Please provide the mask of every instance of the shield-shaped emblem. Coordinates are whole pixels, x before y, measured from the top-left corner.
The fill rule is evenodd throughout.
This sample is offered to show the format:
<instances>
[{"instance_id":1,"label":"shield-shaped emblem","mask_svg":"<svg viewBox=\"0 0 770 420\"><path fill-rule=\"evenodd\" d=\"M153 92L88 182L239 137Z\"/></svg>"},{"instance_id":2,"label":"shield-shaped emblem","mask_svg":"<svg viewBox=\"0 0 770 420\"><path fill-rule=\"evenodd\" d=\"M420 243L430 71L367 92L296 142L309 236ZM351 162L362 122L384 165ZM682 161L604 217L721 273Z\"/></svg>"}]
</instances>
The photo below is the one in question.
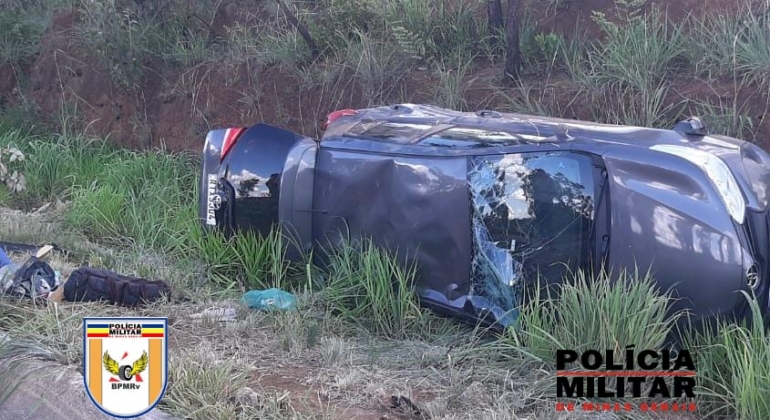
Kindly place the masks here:
<instances>
[{"instance_id":1,"label":"shield-shaped emblem","mask_svg":"<svg viewBox=\"0 0 770 420\"><path fill-rule=\"evenodd\" d=\"M120 317L118 318L84 318L84 380L89 396L96 406L108 415L121 418L128 418L140 416L152 410L159 402L164 394L167 383L167 327L168 323L167 318L135 317Z\"/></svg>"}]
</instances>

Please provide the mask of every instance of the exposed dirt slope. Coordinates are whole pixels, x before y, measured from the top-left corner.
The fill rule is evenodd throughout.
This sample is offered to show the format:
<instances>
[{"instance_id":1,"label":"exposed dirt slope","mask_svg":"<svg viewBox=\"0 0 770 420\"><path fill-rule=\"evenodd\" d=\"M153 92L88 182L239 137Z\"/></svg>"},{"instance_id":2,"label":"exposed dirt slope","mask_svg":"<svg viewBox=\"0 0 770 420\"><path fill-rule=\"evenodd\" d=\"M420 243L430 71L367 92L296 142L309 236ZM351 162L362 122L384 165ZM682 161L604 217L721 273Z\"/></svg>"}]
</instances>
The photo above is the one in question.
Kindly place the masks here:
<instances>
[{"instance_id":1,"label":"exposed dirt slope","mask_svg":"<svg viewBox=\"0 0 770 420\"><path fill-rule=\"evenodd\" d=\"M163 69L160 62L147 61L142 63L146 77L143 83L129 88L116 86L108 69L79 44L72 30L79 17L73 13L58 14L42 38L41 53L23 67L25 83L20 84L15 70L9 66L0 67L0 107L17 107L22 96L38 107L40 119L56 124L78 124L92 134L109 135L113 141L135 148L164 146L172 150L199 149L209 128L253 123L260 120L284 126L309 135L317 135L318 126L327 113L337 108L359 107L367 105L361 92L318 86L303 87L295 75L261 71L258 75L244 65L224 65L220 63L205 63L192 68L173 71ZM616 10L614 0L567 0L561 10L542 10L536 20L540 30L570 35L582 27L591 39L601 34L591 19L592 12L603 12L612 18ZM495 107L500 101L500 96L493 96L492 84L499 84L500 66L482 63L466 77L474 80L466 96L469 108ZM659 0L649 2L666 10L674 21L682 21L688 14L719 13L735 8L734 0ZM592 118L588 105L593 99L579 96L568 79L547 81L557 88L550 99L561 107L567 117ZM706 98L730 101L739 96L726 82L719 92L698 82L682 80L666 101L684 98ZM415 101L430 101L429 88L435 84L436 76L421 70L413 70L402 81L398 91L416 93L411 99ZM239 20L239 9L249 6L230 0L217 9L212 26L212 34L223 34L226 27ZM756 126L766 112L766 100L750 98L746 108ZM250 103L244 92L260 92L258 104ZM544 81L530 75L527 83L538 85ZM763 139L768 134L763 127L758 138Z\"/></svg>"}]
</instances>

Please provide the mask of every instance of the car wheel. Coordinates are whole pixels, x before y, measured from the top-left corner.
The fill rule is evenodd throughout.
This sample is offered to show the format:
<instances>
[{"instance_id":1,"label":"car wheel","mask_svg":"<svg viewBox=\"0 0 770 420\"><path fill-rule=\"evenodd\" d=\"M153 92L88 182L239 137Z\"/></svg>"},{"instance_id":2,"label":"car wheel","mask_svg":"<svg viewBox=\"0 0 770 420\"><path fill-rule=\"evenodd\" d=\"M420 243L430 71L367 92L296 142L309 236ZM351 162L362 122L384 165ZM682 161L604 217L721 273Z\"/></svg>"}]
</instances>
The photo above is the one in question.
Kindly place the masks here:
<instances>
[{"instance_id":1,"label":"car wheel","mask_svg":"<svg viewBox=\"0 0 770 420\"><path fill-rule=\"evenodd\" d=\"M119 368L119 375L120 379L126 381L130 380L133 376L131 373L132 367L129 365L124 365Z\"/></svg>"}]
</instances>

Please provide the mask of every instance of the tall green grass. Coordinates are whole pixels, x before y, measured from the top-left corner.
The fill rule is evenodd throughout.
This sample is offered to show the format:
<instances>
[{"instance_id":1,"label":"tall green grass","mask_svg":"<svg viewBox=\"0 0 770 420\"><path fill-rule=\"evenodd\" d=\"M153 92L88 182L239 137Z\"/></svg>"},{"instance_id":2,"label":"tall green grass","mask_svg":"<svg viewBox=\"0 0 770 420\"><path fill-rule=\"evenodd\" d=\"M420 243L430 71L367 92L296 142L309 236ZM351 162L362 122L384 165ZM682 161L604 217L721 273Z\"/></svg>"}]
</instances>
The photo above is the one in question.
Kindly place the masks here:
<instances>
[{"instance_id":1,"label":"tall green grass","mask_svg":"<svg viewBox=\"0 0 770 420\"><path fill-rule=\"evenodd\" d=\"M656 287L654 280L650 275L624 271L614 277L605 272L593 279L584 272L580 271L568 277L558 289L535 288L531 293L531 299L522 309L519 320L520 324L507 330L505 340L513 351L519 352L552 366L556 352L560 349L573 349L579 352L591 349L610 349L620 352L630 345L643 349L661 349L681 317L681 313L669 313L671 301L670 296Z\"/></svg>"},{"instance_id":2,"label":"tall green grass","mask_svg":"<svg viewBox=\"0 0 770 420\"><path fill-rule=\"evenodd\" d=\"M770 85L770 33L767 28L770 23L770 16L755 11L747 1L737 11L730 13L711 14L694 22L688 36L690 55L698 74L712 78L725 77L738 77L766 88Z\"/></svg>"},{"instance_id":3,"label":"tall green grass","mask_svg":"<svg viewBox=\"0 0 770 420\"><path fill-rule=\"evenodd\" d=\"M22 169L27 179L27 188L19 197L13 197L15 207L31 208L47 202L58 200L71 202L65 217L68 226L111 244L132 244L169 251L175 243L174 238L185 234L192 227L196 214L197 169L193 159L185 154L170 154L159 151L133 152L114 148L101 140L93 140L82 137L54 136L41 136L26 138L17 130L0 135L0 144L16 144L28 156Z\"/></svg>"},{"instance_id":4,"label":"tall green grass","mask_svg":"<svg viewBox=\"0 0 770 420\"><path fill-rule=\"evenodd\" d=\"M27 155L20 168L27 178L27 189L20 194L5 195L5 205L31 209L47 202L58 200L69 203L63 218L66 228L82 233L93 241L126 249L141 249L154 250L170 256L205 262L212 281L224 287L265 288L291 288L290 280L299 276L285 258L287 240L278 228L264 237L254 233L247 233L228 238L221 234L204 232L197 215L199 168L195 158L187 154L173 154L158 150L139 152L116 148L100 140L63 136L27 136L17 130L0 132L0 146L15 145Z\"/></svg>"},{"instance_id":5,"label":"tall green grass","mask_svg":"<svg viewBox=\"0 0 770 420\"><path fill-rule=\"evenodd\" d=\"M696 363L699 387L696 391L703 410L710 417L732 418L738 420L749 420L770 418L770 401L767 397L770 392L770 337L764 326L762 312L757 299L744 292L750 306L752 315L750 323L736 324L722 319L714 325L708 325L701 331L694 331L686 337L685 345L697 356Z\"/></svg>"},{"instance_id":6,"label":"tall green grass","mask_svg":"<svg viewBox=\"0 0 770 420\"><path fill-rule=\"evenodd\" d=\"M298 287L304 279L301 264L292 263L286 259L287 246L291 242L280 229L274 229L266 235L253 232L244 232L228 238L222 232L206 232L197 224L190 232L190 243L180 244L190 253L189 257L198 257L207 264L208 274L214 282L225 287L242 286L248 289L259 289L276 288L286 290L292 290Z\"/></svg>"},{"instance_id":7,"label":"tall green grass","mask_svg":"<svg viewBox=\"0 0 770 420\"><path fill-rule=\"evenodd\" d=\"M325 251L329 257L325 298L330 310L341 317L371 332L395 338L403 338L413 334L415 330L424 320L424 315L417 302L412 288L417 268L413 263L403 266L397 260L395 252L378 247L370 238Z\"/></svg>"},{"instance_id":8,"label":"tall green grass","mask_svg":"<svg viewBox=\"0 0 770 420\"><path fill-rule=\"evenodd\" d=\"M654 12L641 18L631 20L620 25L608 22L600 22L606 37L603 42L595 42L587 57L585 78L596 86L617 85L642 90L646 90L659 84L661 80L672 74L683 62L686 50L683 41L683 30L681 25L671 25L666 16Z\"/></svg>"}]
</instances>

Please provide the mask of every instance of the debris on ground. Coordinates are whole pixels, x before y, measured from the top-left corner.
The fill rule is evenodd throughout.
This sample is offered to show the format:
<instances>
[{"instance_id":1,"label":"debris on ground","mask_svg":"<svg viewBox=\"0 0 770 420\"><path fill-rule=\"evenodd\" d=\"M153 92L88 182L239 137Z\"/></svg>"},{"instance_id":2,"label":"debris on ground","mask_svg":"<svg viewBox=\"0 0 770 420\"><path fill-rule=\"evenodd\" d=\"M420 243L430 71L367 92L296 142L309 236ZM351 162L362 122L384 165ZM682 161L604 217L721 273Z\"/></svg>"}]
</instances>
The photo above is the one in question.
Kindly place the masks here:
<instances>
[{"instance_id":1,"label":"debris on ground","mask_svg":"<svg viewBox=\"0 0 770 420\"><path fill-rule=\"evenodd\" d=\"M245 387L238 389L235 393L235 400L241 405L247 407L257 408L261 407L264 403L264 397L249 387Z\"/></svg>"},{"instance_id":2,"label":"debris on ground","mask_svg":"<svg viewBox=\"0 0 770 420\"><path fill-rule=\"evenodd\" d=\"M245 293L243 297L243 302L251 309L255 309L264 311L275 310L279 310L284 311L296 308L297 300L293 294L276 288L271 288L264 290L252 290Z\"/></svg>"},{"instance_id":3,"label":"debris on ground","mask_svg":"<svg viewBox=\"0 0 770 420\"><path fill-rule=\"evenodd\" d=\"M398 411L411 417L410 418L424 419L428 418L427 417L418 406L407 397L403 396L391 396L391 401L390 408Z\"/></svg>"},{"instance_id":4,"label":"debris on ground","mask_svg":"<svg viewBox=\"0 0 770 420\"><path fill-rule=\"evenodd\" d=\"M56 302L66 301L75 302L85 302L104 301L123 306L133 307L152 302L165 297L170 297L170 286L162 280L151 280L123 275L103 268L81 267L75 270L63 282L61 273L43 261L44 257L56 248L52 244L40 248L22 264L14 263L2 248L0 248L0 296L5 295L24 298L39 299Z\"/></svg>"},{"instance_id":5,"label":"debris on ground","mask_svg":"<svg viewBox=\"0 0 770 420\"><path fill-rule=\"evenodd\" d=\"M62 285L61 273L55 270L48 264L43 261L46 255L53 250L53 246L48 245L39 249L36 254L31 256L24 263L14 263L0 247L0 295L28 298L33 300L46 299Z\"/></svg>"},{"instance_id":6,"label":"debris on ground","mask_svg":"<svg viewBox=\"0 0 770 420\"><path fill-rule=\"evenodd\" d=\"M191 318L196 319L208 319L208 320L224 322L227 321L233 321L237 319L237 312L235 308L212 308L205 310L202 312L191 315Z\"/></svg>"}]
</instances>

